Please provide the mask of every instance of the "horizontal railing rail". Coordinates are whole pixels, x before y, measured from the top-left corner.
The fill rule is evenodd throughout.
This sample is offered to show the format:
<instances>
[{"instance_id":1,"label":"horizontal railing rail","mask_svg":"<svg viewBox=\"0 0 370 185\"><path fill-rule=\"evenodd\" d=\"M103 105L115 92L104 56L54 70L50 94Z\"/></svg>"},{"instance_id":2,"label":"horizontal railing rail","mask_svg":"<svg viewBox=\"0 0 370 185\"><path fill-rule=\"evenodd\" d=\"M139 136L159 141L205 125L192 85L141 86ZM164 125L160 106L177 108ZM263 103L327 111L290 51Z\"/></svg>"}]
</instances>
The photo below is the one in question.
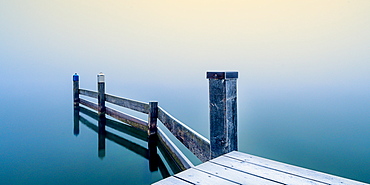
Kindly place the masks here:
<instances>
[{"instance_id":1,"label":"horizontal railing rail","mask_svg":"<svg viewBox=\"0 0 370 185\"><path fill-rule=\"evenodd\" d=\"M113 95L105 94L105 98L107 102L120 106L136 111L147 114L149 113L149 104L147 103L142 102L125 98L119 97Z\"/></svg>"},{"instance_id":2,"label":"horizontal railing rail","mask_svg":"<svg viewBox=\"0 0 370 185\"><path fill-rule=\"evenodd\" d=\"M162 130L157 127L157 120L158 118L174 137L188 149L200 160L204 162L221 155L232 151L237 150L237 108L236 104L237 100L236 93L236 81L238 77L238 72L207 72L206 78L209 79L209 89L210 127L210 141L186 125L164 110L162 107L158 106L158 102L150 102L148 103L112 95L105 93L105 77L103 73L98 73L98 92L79 88L79 77L76 73L73 77L73 97L75 106L81 104L94 110L98 111L98 116L105 116L106 114L131 126L139 129L148 132L148 138L157 138L164 146L171 156L179 165L181 169L186 169L194 166L177 147L165 134ZM105 106L106 102L135 111L143 113L148 115L148 122ZM84 99L80 99L79 95L83 95L91 98L95 98L99 101L97 104Z\"/></svg>"},{"instance_id":3,"label":"horizontal railing rail","mask_svg":"<svg viewBox=\"0 0 370 185\"><path fill-rule=\"evenodd\" d=\"M181 151L169 138L162 130L158 128L158 136L159 140L164 147L168 152L171 157L171 159L175 161L179 167L180 169L184 170L190 168L194 166L191 162ZM148 127L147 122L141 119L132 116L111 108L107 107L106 108L106 114L129 125L130 125L143 131L147 131ZM98 111L98 106L97 104L87 100L80 98L80 104L92 109ZM124 101L129 99L115 97L115 99L120 99ZM128 100L131 102L136 102L141 104L142 103L134 100ZM114 97L115 96L109 95L110 97ZM86 90L86 91L93 92L93 91ZM132 108L126 107L127 108L131 109ZM144 107L146 106L142 106L140 107Z\"/></svg>"},{"instance_id":4,"label":"horizontal railing rail","mask_svg":"<svg viewBox=\"0 0 370 185\"><path fill-rule=\"evenodd\" d=\"M203 162L209 160L208 154L210 150L210 141L168 113L162 107L158 107L158 118L169 131L187 148L199 159ZM146 114L150 113L149 112L149 103L146 103L135 100L129 99L108 94L105 94L105 101L126 108ZM148 130L147 122L116 110L108 107L106 107L106 114L126 123L130 125L145 131ZM94 98L98 98L98 92L93 91L84 89L80 89L80 94L83 95ZM98 111L98 105L84 99L80 99L80 103L88 107Z\"/></svg>"},{"instance_id":5,"label":"horizontal railing rail","mask_svg":"<svg viewBox=\"0 0 370 185\"><path fill-rule=\"evenodd\" d=\"M84 89L79 89L79 94L87 96L93 98L98 98L98 92L93 91Z\"/></svg>"},{"instance_id":6,"label":"horizontal railing rail","mask_svg":"<svg viewBox=\"0 0 370 185\"><path fill-rule=\"evenodd\" d=\"M132 126L144 131L147 131L148 129L147 123L143 120L132 116L119 111L108 107L106 107L106 114L114 118ZM98 111L98 105L94 103L87 100L85 100L81 98L80 101L81 104L86 106L94 110Z\"/></svg>"},{"instance_id":7,"label":"horizontal railing rail","mask_svg":"<svg viewBox=\"0 0 370 185\"><path fill-rule=\"evenodd\" d=\"M209 154L208 156L210 149L210 141L198 133L193 130L183 123L175 118L164 110L163 108L159 107L158 108L158 118L175 137L183 144L199 159L203 162L208 161L209 159Z\"/></svg>"},{"instance_id":8,"label":"horizontal railing rail","mask_svg":"<svg viewBox=\"0 0 370 185\"><path fill-rule=\"evenodd\" d=\"M104 137L124 147L146 159L151 160L147 153L149 153L148 149L140 145L113 133L108 131L104 132ZM106 119L106 125L121 132L125 133L133 137L146 142L148 141L147 134L146 132L136 129L135 128L110 119ZM157 154L155 161L163 177L167 177L171 175L170 174L164 163L162 159L161 160ZM78 114L77 119L83 124L94 131L99 134L99 127ZM99 116L95 113L81 106L78 111L96 120L99 120ZM179 167L169 163L171 170L177 172L179 169Z\"/></svg>"}]
</instances>

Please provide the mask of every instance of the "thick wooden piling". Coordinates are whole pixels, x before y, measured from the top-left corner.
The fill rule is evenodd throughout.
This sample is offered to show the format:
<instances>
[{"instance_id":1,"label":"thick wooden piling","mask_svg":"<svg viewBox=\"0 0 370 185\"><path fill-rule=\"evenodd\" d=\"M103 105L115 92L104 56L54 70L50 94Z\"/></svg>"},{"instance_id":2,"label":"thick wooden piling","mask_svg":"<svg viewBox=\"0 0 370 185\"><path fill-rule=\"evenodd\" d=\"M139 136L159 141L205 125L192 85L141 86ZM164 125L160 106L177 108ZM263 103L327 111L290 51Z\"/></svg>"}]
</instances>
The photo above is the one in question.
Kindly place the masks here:
<instances>
[{"instance_id":1,"label":"thick wooden piling","mask_svg":"<svg viewBox=\"0 0 370 185\"><path fill-rule=\"evenodd\" d=\"M73 76L73 96L74 106L78 106L79 104L79 76L76 72Z\"/></svg>"},{"instance_id":2,"label":"thick wooden piling","mask_svg":"<svg viewBox=\"0 0 370 185\"><path fill-rule=\"evenodd\" d=\"M149 101L149 106L148 123L148 135L158 134L157 133L157 126L158 110L158 102L156 101L151 101L150 103Z\"/></svg>"},{"instance_id":3,"label":"thick wooden piling","mask_svg":"<svg viewBox=\"0 0 370 185\"><path fill-rule=\"evenodd\" d=\"M222 155L238 149L237 142L237 86L236 84L238 76L238 72L207 72L207 77L209 80L209 96L210 118L210 147L211 159L215 158Z\"/></svg>"}]
</instances>

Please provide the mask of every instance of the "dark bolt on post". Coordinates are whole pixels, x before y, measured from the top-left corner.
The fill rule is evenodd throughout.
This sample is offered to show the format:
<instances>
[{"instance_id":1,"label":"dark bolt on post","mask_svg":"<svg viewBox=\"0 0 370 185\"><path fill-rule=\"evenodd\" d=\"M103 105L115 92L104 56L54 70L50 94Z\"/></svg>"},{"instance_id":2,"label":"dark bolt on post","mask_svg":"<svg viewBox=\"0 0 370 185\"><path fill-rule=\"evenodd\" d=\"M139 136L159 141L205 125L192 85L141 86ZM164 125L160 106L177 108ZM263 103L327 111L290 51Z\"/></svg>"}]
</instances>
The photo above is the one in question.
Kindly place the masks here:
<instances>
[{"instance_id":1,"label":"dark bolt on post","mask_svg":"<svg viewBox=\"0 0 370 185\"><path fill-rule=\"evenodd\" d=\"M105 115L106 108L105 107L105 75L101 72L97 75L98 87L98 112L99 116Z\"/></svg>"},{"instance_id":2,"label":"dark bolt on post","mask_svg":"<svg viewBox=\"0 0 370 185\"><path fill-rule=\"evenodd\" d=\"M74 106L78 106L79 104L79 76L76 72L73 76L73 96Z\"/></svg>"},{"instance_id":3,"label":"dark bolt on post","mask_svg":"<svg viewBox=\"0 0 370 185\"><path fill-rule=\"evenodd\" d=\"M215 158L219 156L238 149L237 142L237 84L238 72L207 72L207 79L209 79L209 96L210 118L210 145L211 159Z\"/></svg>"},{"instance_id":4,"label":"dark bolt on post","mask_svg":"<svg viewBox=\"0 0 370 185\"><path fill-rule=\"evenodd\" d=\"M158 102L154 101L150 101L152 102L149 102L149 106L148 123L148 134L149 136L155 134L157 134L157 126L158 110Z\"/></svg>"}]
</instances>

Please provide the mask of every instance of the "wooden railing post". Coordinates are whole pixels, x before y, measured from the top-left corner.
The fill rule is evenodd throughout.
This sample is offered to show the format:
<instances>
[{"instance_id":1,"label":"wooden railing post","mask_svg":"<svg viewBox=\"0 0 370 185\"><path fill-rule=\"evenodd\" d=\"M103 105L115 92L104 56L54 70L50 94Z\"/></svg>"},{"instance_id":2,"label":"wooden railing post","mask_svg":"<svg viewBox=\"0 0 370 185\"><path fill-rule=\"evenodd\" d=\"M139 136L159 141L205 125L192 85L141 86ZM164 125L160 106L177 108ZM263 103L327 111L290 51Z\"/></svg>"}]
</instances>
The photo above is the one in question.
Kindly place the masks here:
<instances>
[{"instance_id":1,"label":"wooden railing post","mask_svg":"<svg viewBox=\"0 0 370 185\"><path fill-rule=\"evenodd\" d=\"M79 76L76 72L73 76L73 96L74 106L79 106Z\"/></svg>"},{"instance_id":2,"label":"wooden railing post","mask_svg":"<svg viewBox=\"0 0 370 185\"><path fill-rule=\"evenodd\" d=\"M238 150L237 141L237 84L238 72L207 72L207 77L209 80L209 91L210 123L210 147L211 159L215 158L226 153L236 150Z\"/></svg>"},{"instance_id":3,"label":"wooden railing post","mask_svg":"<svg viewBox=\"0 0 370 185\"><path fill-rule=\"evenodd\" d=\"M105 75L101 72L97 75L98 89L98 113L99 117L98 122L98 157L102 159L103 158L105 157L105 132L106 120L105 113L106 115L105 98Z\"/></svg>"},{"instance_id":4,"label":"wooden railing post","mask_svg":"<svg viewBox=\"0 0 370 185\"><path fill-rule=\"evenodd\" d=\"M148 135L158 134L157 133L157 126L158 110L158 102L154 101L150 101L152 102L149 102L149 106L148 123Z\"/></svg>"},{"instance_id":5,"label":"wooden railing post","mask_svg":"<svg viewBox=\"0 0 370 185\"><path fill-rule=\"evenodd\" d=\"M148 123L148 141L149 157L150 171L157 171L158 167L157 160L157 149L158 141L157 128L158 108L158 102L156 101L150 101L149 104Z\"/></svg>"},{"instance_id":6,"label":"wooden railing post","mask_svg":"<svg viewBox=\"0 0 370 185\"><path fill-rule=\"evenodd\" d=\"M98 112L99 116L101 115L105 115L106 111L105 102L105 75L101 72L97 75L98 87Z\"/></svg>"}]
</instances>

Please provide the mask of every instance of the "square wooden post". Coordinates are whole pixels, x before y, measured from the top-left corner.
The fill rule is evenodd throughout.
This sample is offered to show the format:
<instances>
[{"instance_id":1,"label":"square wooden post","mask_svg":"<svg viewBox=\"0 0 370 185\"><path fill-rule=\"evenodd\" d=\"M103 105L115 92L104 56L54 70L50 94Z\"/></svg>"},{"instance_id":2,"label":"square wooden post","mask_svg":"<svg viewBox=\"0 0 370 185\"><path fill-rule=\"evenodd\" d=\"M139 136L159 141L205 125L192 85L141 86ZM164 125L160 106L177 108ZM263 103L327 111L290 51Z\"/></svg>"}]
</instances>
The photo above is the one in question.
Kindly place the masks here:
<instances>
[{"instance_id":1,"label":"square wooden post","mask_svg":"<svg viewBox=\"0 0 370 185\"><path fill-rule=\"evenodd\" d=\"M210 145L211 159L215 158L226 153L236 150L238 150L237 133L237 84L238 72L207 72L207 77L209 80L209 91L210 123Z\"/></svg>"},{"instance_id":2,"label":"square wooden post","mask_svg":"<svg viewBox=\"0 0 370 185\"><path fill-rule=\"evenodd\" d=\"M157 133L157 126L158 110L158 102L156 101L151 101L149 102L149 106L148 123L148 135L158 134Z\"/></svg>"},{"instance_id":3,"label":"square wooden post","mask_svg":"<svg viewBox=\"0 0 370 185\"><path fill-rule=\"evenodd\" d=\"M75 136L79 135L79 100L79 76L76 72L73 76L73 93L74 111L74 130L73 132Z\"/></svg>"},{"instance_id":4,"label":"square wooden post","mask_svg":"<svg viewBox=\"0 0 370 185\"><path fill-rule=\"evenodd\" d=\"M97 76L98 86L98 112L99 116L101 115L105 115L106 111L105 104L105 76L104 74L100 72Z\"/></svg>"},{"instance_id":5,"label":"square wooden post","mask_svg":"<svg viewBox=\"0 0 370 185\"><path fill-rule=\"evenodd\" d=\"M76 72L73 76L73 96L74 106L79 106L79 76Z\"/></svg>"}]
</instances>

